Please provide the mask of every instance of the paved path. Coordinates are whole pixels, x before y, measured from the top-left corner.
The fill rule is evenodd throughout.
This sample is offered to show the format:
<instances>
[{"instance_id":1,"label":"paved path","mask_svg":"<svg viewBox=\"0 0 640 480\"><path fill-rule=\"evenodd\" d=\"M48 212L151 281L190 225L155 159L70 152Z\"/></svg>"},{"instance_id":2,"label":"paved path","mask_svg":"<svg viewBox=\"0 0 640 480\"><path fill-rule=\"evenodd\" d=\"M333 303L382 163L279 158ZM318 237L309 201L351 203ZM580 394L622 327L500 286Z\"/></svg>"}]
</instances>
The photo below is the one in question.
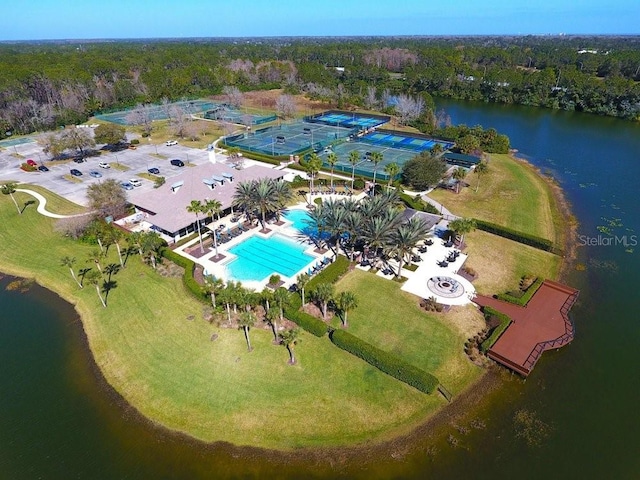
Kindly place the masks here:
<instances>
[{"instance_id":1,"label":"paved path","mask_svg":"<svg viewBox=\"0 0 640 480\"><path fill-rule=\"evenodd\" d=\"M73 215L66 215L56 214L46 210L46 206L47 200L44 196L37 192L31 190L25 189L16 189L17 192L21 192L26 193L36 198L39 202L37 209L37 212L43 215L51 218L60 219L65 218L76 217L86 215L86 213Z\"/></svg>"}]
</instances>

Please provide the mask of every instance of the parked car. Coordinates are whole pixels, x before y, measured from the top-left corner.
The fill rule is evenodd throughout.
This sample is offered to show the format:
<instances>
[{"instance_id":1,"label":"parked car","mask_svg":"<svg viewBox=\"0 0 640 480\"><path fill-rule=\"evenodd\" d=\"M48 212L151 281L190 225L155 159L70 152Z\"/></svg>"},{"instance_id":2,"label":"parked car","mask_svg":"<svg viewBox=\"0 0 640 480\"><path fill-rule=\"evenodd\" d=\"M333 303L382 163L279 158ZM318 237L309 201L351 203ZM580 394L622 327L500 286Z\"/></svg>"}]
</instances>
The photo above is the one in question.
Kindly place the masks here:
<instances>
[{"instance_id":1,"label":"parked car","mask_svg":"<svg viewBox=\"0 0 640 480\"><path fill-rule=\"evenodd\" d=\"M71 175L74 176L82 176L82 172L77 169L71 169L70 172Z\"/></svg>"},{"instance_id":2,"label":"parked car","mask_svg":"<svg viewBox=\"0 0 640 480\"><path fill-rule=\"evenodd\" d=\"M173 159L170 161L171 165L172 165L180 167L184 167L184 165L185 165L183 161L179 159Z\"/></svg>"},{"instance_id":3,"label":"parked car","mask_svg":"<svg viewBox=\"0 0 640 480\"><path fill-rule=\"evenodd\" d=\"M41 172L45 172L49 171L48 167L47 167L44 165L40 165L38 168L39 171Z\"/></svg>"},{"instance_id":4,"label":"parked car","mask_svg":"<svg viewBox=\"0 0 640 480\"><path fill-rule=\"evenodd\" d=\"M81 157L77 157L76 159L75 157L73 161L76 163L83 163L84 161L85 160Z\"/></svg>"},{"instance_id":5,"label":"parked car","mask_svg":"<svg viewBox=\"0 0 640 480\"><path fill-rule=\"evenodd\" d=\"M160 174L160 170L156 167L152 167L148 169L148 171L150 174L154 174L156 175Z\"/></svg>"},{"instance_id":6,"label":"parked car","mask_svg":"<svg viewBox=\"0 0 640 480\"><path fill-rule=\"evenodd\" d=\"M178 145L178 142L174 140L170 140L166 141L165 145L167 146L171 146Z\"/></svg>"},{"instance_id":7,"label":"parked car","mask_svg":"<svg viewBox=\"0 0 640 480\"><path fill-rule=\"evenodd\" d=\"M111 166L107 163L105 162L101 162L97 165L101 168L105 169L109 169L110 167Z\"/></svg>"},{"instance_id":8,"label":"parked car","mask_svg":"<svg viewBox=\"0 0 640 480\"><path fill-rule=\"evenodd\" d=\"M89 175L94 178L98 178L102 177L102 174L99 172L95 170L91 170L93 171L90 171Z\"/></svg>"},{"instance_id":9,"label":"parked car","mask_svg":"<svg viewBox=\"0 0 640 480\"><path fill-rule=\"evenodd\" d=\"M134 187L133 186L130 182L126 181L124 181L120 183L121 187L125 189L126 190L133 190Z\"/></svg>"},{"instance_id":10,"label":"parked car","mask_svg":"<svg viewBox=\"0 0 640 480\"><path fill-rule=\"evenodd\" d=\"M137 179L131 179L130 178L129 183L135 187L138 187L142 185L141 181Z\"/></svg>"},{"instance_id":11,"label":"parked car","mask_svg":"<svg viewBox=\"0 0 640 480\"><path fill-rule=\"evenodd\" d=\"M27 165L34 167L38 166L37 165L37 164L34 160L30 159L29 159L26 161Z\"/></svg>"},{"instance_id":12,"label":"parked car","mask_svg":"<svg viewBox=\"0 0 640 480\"><path fill-rule=\"evenodd\" d=\"M128 149L132 150L136 150L138 148L134 145L130 145L129 144Z\"/></svg>"}]
</instances>

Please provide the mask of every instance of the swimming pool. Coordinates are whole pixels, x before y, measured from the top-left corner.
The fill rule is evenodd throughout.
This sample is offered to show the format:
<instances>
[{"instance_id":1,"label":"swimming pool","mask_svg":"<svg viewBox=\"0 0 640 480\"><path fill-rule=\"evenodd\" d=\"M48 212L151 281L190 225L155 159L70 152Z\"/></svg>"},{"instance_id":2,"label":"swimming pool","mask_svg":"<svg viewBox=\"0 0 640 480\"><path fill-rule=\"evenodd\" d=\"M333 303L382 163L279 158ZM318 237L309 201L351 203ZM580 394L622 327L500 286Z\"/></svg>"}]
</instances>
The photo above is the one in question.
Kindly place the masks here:
<instances>
[{"instance_id":1,"label":"swimming pool","mask_svg":"<svg viewBox=\"0 0 640 480\"><path fill-rule=\"evenodd\" d=\"M293 223L292 227L299 231L303 231L310 226L308 222L310 218L308 214L305 210L299 209L290 210L283 215L285 219Z\"/></svg>"},{"instance_id":2,"label":"swimming pool","mask_svg":"<svg viewBox=\"0 0 640 480\"><path fill-rule=\"evenodd\" d=\"M275 234L268 238L254 236L249 238L228 250L238 257L226 265L229 276L238 281L263 281L273 274L277 274L287 277L292 277L317 259L303 252L308 247L300 244L294 240L279 234Z\"/></svg>"}]
</instances>

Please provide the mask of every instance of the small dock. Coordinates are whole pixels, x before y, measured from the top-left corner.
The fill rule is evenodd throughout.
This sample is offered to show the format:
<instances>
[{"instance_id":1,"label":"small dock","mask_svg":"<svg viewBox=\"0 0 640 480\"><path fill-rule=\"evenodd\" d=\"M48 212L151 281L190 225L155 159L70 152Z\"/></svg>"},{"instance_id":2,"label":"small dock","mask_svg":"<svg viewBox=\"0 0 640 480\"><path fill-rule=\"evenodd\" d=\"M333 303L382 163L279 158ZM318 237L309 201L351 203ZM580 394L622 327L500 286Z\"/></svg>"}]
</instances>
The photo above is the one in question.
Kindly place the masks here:
<instances>
[{"instance_id":1,"label":"small dock","mask_svg":"<svg viewBox=\"0 0 640 480\"><path fill-rule=\"evenodd\" d=\"M571 342L574 337L574 327L568 313L578 297L579 291L565 285L546 279L525 307L519 306L490 297L479 295L475 297L474 302L482 307L488 306L509 316L512 320L511 324L490 349L487 353L488 357L525 377L529 375L542 353L547 350L559 348Z\"/></svg>"}]
</instances>

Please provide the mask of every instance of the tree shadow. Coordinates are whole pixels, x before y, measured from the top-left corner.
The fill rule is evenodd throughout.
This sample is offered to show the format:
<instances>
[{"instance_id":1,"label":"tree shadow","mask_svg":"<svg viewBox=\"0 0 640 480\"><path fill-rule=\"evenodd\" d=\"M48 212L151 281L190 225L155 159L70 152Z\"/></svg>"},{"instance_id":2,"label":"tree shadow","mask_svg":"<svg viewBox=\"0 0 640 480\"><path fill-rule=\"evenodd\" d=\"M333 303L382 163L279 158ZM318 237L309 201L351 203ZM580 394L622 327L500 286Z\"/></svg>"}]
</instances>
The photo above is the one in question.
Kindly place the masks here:
<instances>
[{"instance_id":1,"label":"tree shadow","mask_svg":"<svg viewBox=\"0 0 640 480\"><path fill-rule=\"evenodd\" d=\"M92 268L88 267L87 268L83 268L79 269L78 274L78 275L80 279L80 285L83 286L85 286L83 284L86 274L92 270Z\"/></svg>"},{"instance_id":2,"label":"tree shadow","mask_svg":"<svg viewBox=\"0 0 640 480\"><path fill-rule=\"evenodd\" d=\"M28 206L38 203L34 200L27 200L29 201L25 201L23 206L21 210L21 213L23 213L26 209Z\"/></svg>"},{"instance_id":3,"label":"tree shadow","mask_svg":"<svg viewBox=\"0 0 640 480\"><path fill-rule=\"evenodd\" d=\"M109 263L104 269L104 273L108 276L107 280L109 283L112 279L112 276L117 274L120 271L121 267L119 264L113 263Z\"/></svg>"},{"instance_id":4,"label":"tree shadow","mask_svg":"<svg viewBox=\"0 0 640 480\"><path fill-rule=\"evenodd\" d=\"M110 291L118 287L116 280L105 280L103 283L102 287L102 291L105 295L105 304L108 304L108 299Z\"/></svg>"}]
</instances>

